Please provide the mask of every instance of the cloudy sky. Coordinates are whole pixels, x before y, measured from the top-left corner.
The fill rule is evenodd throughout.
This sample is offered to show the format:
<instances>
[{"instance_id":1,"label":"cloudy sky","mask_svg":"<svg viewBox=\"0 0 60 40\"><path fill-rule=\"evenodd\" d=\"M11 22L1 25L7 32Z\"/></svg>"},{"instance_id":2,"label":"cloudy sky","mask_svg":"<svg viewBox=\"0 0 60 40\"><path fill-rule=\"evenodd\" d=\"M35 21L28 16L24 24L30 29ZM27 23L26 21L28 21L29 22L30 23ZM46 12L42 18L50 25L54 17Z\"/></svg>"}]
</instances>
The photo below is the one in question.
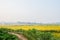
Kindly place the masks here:
<instances>
[{"instance_id":1,"label":"cloudy sky","mask_svg":"<svg viewBox=\"0 0 60 40\"><path fill-rule=\"evenodd\" d=\"M48 23L60 22L60 0L0 0L0 22L15 22L19 21L24 22L35 22Z\"/></svg>"}]
</instances>

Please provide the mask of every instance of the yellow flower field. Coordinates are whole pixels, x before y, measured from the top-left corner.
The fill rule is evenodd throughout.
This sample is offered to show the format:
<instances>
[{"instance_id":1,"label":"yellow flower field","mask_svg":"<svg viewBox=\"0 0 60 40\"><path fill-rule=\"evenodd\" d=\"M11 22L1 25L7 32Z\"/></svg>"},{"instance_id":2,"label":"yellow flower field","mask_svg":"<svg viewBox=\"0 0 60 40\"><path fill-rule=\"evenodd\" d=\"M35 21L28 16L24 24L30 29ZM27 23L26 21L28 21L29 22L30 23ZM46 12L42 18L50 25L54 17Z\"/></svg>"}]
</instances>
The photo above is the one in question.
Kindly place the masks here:
<instances>
[{"instance_id":1,"label":"yellow flower field","mask_svg":"<svg viewBox=\"0 0 60 40\"><path fill-rule=\"evenodd\" d=\"M57 26L53 25L55 26L51 25L48 26L44 25L35 25L31 26L27 25L0 25L0 28L6 28L15 30L20 29L27 30L32 29L43 30L60 30L60 26Z\"/></svg>"},{"instance_id":2,"label":"yellow flower field","mask_svg":"<svg viewBox=\"0 0 60 40\"><path fill-rule=\"evenodd\" d=\"M45 31L46 30L55 30L60 31L60 25L0 25L0 28L4 28L16 30L21 29L25 30L34 29ZM55 38L60 39L60 33L55 32L57 33L53 32L52 34L54 37Z\"/></svg>"}]
</instances>

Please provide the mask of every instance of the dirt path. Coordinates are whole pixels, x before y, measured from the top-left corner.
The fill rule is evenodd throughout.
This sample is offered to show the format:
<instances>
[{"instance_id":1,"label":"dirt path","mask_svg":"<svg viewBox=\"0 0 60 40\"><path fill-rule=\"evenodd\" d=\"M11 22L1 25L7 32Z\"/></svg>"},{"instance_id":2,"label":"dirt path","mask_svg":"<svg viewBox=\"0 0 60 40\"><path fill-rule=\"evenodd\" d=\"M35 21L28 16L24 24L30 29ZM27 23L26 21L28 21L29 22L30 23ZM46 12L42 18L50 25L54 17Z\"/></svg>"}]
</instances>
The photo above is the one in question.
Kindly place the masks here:
<instances>
[{"instance_id":1,"label":"dirt path","mask_svg":"<svg viewBox=\"0 0 60 40\"><path fill-rule=\"evenodd\" d=\"M19 34L12 32L8 32L9 34L16 35L17 36L19 40L29 40L21 34Z\"/></svg>"}]
</instances>

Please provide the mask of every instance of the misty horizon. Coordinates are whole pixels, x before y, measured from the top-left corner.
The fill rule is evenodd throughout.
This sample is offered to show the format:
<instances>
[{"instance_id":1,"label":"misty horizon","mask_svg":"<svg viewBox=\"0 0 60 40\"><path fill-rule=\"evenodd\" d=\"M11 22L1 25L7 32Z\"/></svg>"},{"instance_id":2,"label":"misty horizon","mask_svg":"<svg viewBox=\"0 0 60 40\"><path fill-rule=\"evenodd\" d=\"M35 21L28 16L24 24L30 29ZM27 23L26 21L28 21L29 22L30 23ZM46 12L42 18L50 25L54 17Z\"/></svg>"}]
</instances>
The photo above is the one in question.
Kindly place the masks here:
<instances>
[{"instance_id":1,"label":"misty horizon","mask_svg":"<svg viewBox=\"0 0 60 40\"><path fill-rule=\"evenodd\" d=\"M25 22L30 22L43 23L53 23L60 22L60 0L12 0L14 1L10 0L0 0L0 22L18 22L16 21Z\"/></svg>"}]
</instances>

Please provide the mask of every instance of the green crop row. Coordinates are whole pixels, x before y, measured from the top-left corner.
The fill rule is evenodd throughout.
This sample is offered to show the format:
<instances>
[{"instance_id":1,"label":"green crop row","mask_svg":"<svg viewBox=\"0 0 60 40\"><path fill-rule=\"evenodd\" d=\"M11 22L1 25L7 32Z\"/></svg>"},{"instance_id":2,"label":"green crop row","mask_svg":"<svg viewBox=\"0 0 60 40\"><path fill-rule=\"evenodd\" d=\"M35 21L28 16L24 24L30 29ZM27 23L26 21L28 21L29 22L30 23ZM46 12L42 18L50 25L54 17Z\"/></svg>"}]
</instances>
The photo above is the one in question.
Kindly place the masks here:
<instances>
[{"instance_id":1,"label":"green crop row","mask_svg":"<svg viewBox=\"0 0 60 40\"><path fill-rule=\"evenodd\" d=\"M24 35L24 37L25 37L29 40L60 40L60 36L58 37L54 37L53 33L55 33L57 32L53 30L49 31L43 31L34 29L30 30L26 30L28 31L24 30L20 29L21 30L14 30L1 28L0 31L0 40L18 40L16 36L14 35L8 34L8 32L14 32L15 33ZM57 33L59 33L58 31Z\"/></svg>"}]
</instances>

